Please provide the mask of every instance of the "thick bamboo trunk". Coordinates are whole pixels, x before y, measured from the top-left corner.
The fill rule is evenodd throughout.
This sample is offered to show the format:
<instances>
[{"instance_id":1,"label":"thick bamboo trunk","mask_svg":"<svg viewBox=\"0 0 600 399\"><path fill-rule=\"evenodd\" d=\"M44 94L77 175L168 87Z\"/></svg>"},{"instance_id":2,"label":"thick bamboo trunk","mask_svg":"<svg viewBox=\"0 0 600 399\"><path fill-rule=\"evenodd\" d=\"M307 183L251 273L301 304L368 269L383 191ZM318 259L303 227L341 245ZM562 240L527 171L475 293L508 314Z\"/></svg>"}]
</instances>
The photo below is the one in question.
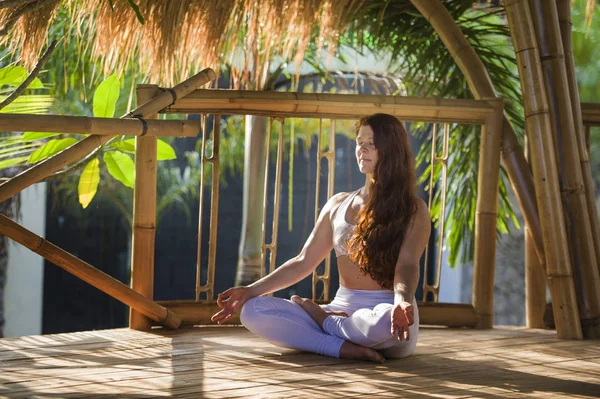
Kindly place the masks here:
<instances>
[{"instance_id":1,"label":"thick bamboo trunk","mask_svg":"<svg viewBox=\"0 0 600 399\"><path fill-rule=\"evenodd\" d=\"M592 179L589 155L589 129L584 129L579 92L577 83L572 45L571 0L556 0L566 67L571 104L577 138L578 145L586 199L589 215L594 247L597 261L600 268L600 224L598 218L598 210L596 204L593 180Z\"/></svg>"},{"instance_id":2,"label":"thick bamboo trunk","mask_svg":"<svg viewBox=\"0 0 600 399\"><path fill-rule=\"evenodd\" d=\"M0 202L8 198L66 166L73 162L78 161L103 144L109 141L113 137L109 136L96 136L92 135L84 139L55 155L39 163L0 185ZM202 71L185 81L168 90L162 91L158 96L127 114L122 118L140 117L160 111L167 107L178 99L183 97L216 77L215 72L209 68Z\"/></svg>"},{"instance_id":3,"label":"thick bamboo trunk","mask_svg":"<svg viewBox=\"0 0 600 399\"><path fill-rule=\"evenodd\" d=\"M175 314L131 289L119 281L86 263L73 255L54 245L26 229L5 216L0 214L0 232L77 277L143 314L153 320L171 328L178 328L181 322L180 318Z\"/></svg>"},{"instance_id":4,"label":"thick bamboo trunk","mask_svg":"<svg viewBox=\"0 0 600 399\"><path fill-rule=\"evenodd\" d=\"M439 0L410 0L415 6L431 24L449 50L456 63L466 77L470 90L477 99L492 98L496 96L491 80L482 62L448 11ZM510 123L505 115L502 143L502 157L512 185L526 221L531 229L539 258L544 259L543 250L542 230L540 223L540 218L536 204L534 183L521 147Z\"/></svg>"},{"instance_id":5,"label":"thick bamboo trunk","mask_svg":"<svg viewBox=\"0 0 600 399\"><path fill-rule=\"evenodd\" d=\"M145 297L151 299L153 298L155 237L156 229L156 201L157 179L157 137L137 137L135 144L136 149L135 158L135 176L133 210L132 245L131 274L131 288ZM129 322L130 328L137 330L150 330L152 326L151 320L135 310L131 308ZM158 87L138 85L136 94L139 104L147 103L159 93ZM158 117L157 113L147 115L147 119L153 119Z\"/></svg>"},{"instance_id":6,"label":"thick bamboo trunk","mask_svg":"<svg viewBox=\"0 0 600 399\"><path fill-rule=\"evenodd\" d=\"M524 100L526 128L529 142L531 146L531 161L542 224L548 281L552 296L554 315L558 335L562 338L581 339L582 334L573 280L560 194L553 140L551 133L551 123L537 43L527 0L506 0L505 4L508 21L510 26L519 69Z\"/></svg>"},{"instance_id":7,"label":"thick bamboo trunk","mask_svg":"<svg viewBox=\"0 0 600 399\"><path fill-rule=\"evenodd\" d=\"M266 144L268 118L263 116L256 116L248 115L245 120L246 124L243 191L243 201L241 237L240 241L238 266L235 283L237 285L247 285L259 279L261 275L262 227L265 210L263 206L264 198L264 192L267 142Z\"/></svg>"},{"instance_id":8,"label":"thick bamboo trunk","mask_svg":"<svg viewBox=\"0 0 600 399\"><path fill-rule=\"evenodd\" d=\"M473 282L473 304L478 316L478 328L493 328L493 302L494 284L497 214L501 144L501 140L504 120L503 115L503 102L498 101L496 114L492 115L482 129L480 144L477 199L476 208L475 233L474 273Z\"/></svg>"},{"instance_id":9,"label":"thick bamboo trunk","mask_svg":"<svg viewBox=\"0 0 600 399\"><path fill-rule=\"evenodd\" d=\"M587 201L581 167L579 141L574 119L571 99L557 10L556 1L538 0L528 0L538 40L548 102L550 106L551 121L555 150L560 178L559 180L572 267L583 334L587 338L600 337L600 281ZM585 165L589 169L589 163Z\"/></svg>"},{"instance_id":10,"label":"thick bamboo trunk","mask_svg":"<svg viewBox=\"0 0 600 399\"><path fill-rule=\"evenodd\" d=\"M105 136L113 136L116 131L124 135L157 137L155 136L195 137L199 129L199 123L195 121L157 120L147 120L139 118L101 118L81 116L48 115L28 114L0 114L0 131L6 132L15 131L55 132L79 134L87 134Z\"/></svg>"},{"instance_id":11,"label":"thick bamboo trunk","mask_svg":"<svg viewBox=\"0 0 600 399\"><path fill-rule=\"evenodd\" d=\"M544 328L544 322L543 318L546 307L546 273L539 273L540 269L544 269L545 265L538 263L540 262L533 245L529 228L526 225L525 230L525 290L526 326L529 328Z\"/></svg>"},{"instance_id":12,"label":"thick bamboo trunk","mask_svg":"<svg viewBox=\"0 0 600 399\"><path fill-rule=\"evenodd\" d=\"M531 237L529 226L525 223L524 233L525 255L525 296L526 326L529 328L544 328L544 315L546 308L546 269L545 264L541 263L535 251L535 247ZM526 160L531 161L531 152L529 143L526 143Z\"/></svg>"}]
</instances>

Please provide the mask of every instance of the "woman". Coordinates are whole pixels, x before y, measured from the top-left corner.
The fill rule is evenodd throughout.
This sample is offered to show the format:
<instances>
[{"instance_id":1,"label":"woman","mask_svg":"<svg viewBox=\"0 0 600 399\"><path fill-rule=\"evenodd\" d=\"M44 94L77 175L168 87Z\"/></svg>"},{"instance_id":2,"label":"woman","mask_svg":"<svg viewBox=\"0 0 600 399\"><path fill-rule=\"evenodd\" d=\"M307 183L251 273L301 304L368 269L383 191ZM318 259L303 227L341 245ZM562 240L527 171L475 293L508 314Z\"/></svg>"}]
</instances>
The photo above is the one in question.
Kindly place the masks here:
<instances>
[{"instance_id":1,"label":"woman","mask_svg":"<svg viewBox=\"0 0 600 399\"><path fill-rule=\"evenodd\" d=\"M376 114L362 119L358 124L355 152L360 171L367 175L365 187L351 193L340 193L330 198L322 210L314 228L300 253L267 276L248 286L231 288L218 295L218 305L222 310L213 316L212 320L222 324L239 311L242 324L251 331L278 345L340 358L370 360L382 363L385 358L401 358L410 355L415 349L418 334L419 316L414 296L419 280L419 261L430 236L430 217L426 204L415 196L416 183L413 156L410 149L408 136L402 124L395 117L385 114ZM332 303L320 306L309 300L294 296L289 300L264 295L287 287L310 275L332 249L336 250L340 287Z\"/></svg>"}]
</instances>

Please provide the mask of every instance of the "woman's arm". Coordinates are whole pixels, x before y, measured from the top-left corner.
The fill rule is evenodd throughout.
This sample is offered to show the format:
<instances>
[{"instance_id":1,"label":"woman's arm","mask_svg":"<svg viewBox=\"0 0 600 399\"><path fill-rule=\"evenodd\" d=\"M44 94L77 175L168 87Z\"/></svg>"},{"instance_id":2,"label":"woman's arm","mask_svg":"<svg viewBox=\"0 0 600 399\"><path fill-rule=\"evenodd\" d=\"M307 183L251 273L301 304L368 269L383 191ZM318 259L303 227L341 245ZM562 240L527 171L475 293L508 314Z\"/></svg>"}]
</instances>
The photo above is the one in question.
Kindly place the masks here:
<instances>
[{"instance_id":1,"label":"woman's arm","mask_svg":"<svg viewBox=\"0 0 600 399\"><path fill-rule=\"evenodd\" d=\"M217 295L217 303L221 310L212 316L212 320L221 324L230 319L233 315L241 310L243 305L248 299L273 292L289 286L305 278L312 272L331 250L333 246L333 234L330 216L347 193L341 193L332 197L323 208L313 230L300 253L295 257L287 261L273 272L252 284L244 287L233 287Z\"/></svg>"},{"instance_id":2,"label":"woman's arm","mask_svg":"<svg viewBox=\"0 0 600 399\"><path fill-rule=\"evenodd\" d=\"M410 225L405 235L399 254L395 270L394 283L394 289L396 296L396 302L400 301L412 303L418 285L420 268L419 261L429 240L431 228L431 221L429 211L424 201L418 198L417 203L417 210Z\"/></svg>"},{"instance_id":3,"label":"woman's arm","mask_svg":"<svg viewBox=\"0 0 600 399\"><path fill-rule=\"evenodd\" d=\"M323 208L316 223L314 228L301 251L298 255L284 263L273 272L248 286L253 297L267 294L287 287L301 280L306 277L314 270L333 248L333 232L330 217L331 213L339 204L341 198L347 193L341 193L332 197Z\"/></svg>"},{"instance_id":4,"label":"woman's arm","mask_svg":"<svg viewBox=\"0 0 600 399\"><path fill-rule=\"evenodd\" d=\"M429 239L431 227L431 221L428 208L422 200L417 199L417 210L409 227L405 235L400 251L396 265L394 279L395 305L391 317L391 333L394 334L398 333L398 340L410 340L408 327L414 324L414 315L413 302L419 279L419 273L420 269L419 262L425 248Z\"/></svg>"}]
</instances>

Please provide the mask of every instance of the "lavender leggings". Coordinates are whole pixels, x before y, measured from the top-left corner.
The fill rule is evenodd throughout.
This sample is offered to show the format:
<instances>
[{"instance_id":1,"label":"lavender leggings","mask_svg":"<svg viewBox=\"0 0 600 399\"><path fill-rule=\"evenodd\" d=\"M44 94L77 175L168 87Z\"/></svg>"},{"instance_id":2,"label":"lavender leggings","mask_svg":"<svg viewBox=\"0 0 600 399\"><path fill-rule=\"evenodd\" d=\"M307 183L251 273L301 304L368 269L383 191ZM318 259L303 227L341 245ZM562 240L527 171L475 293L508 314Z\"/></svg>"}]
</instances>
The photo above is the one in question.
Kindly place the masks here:
<instances>
[{"instance_id":1,"label":"lavender leggings","mask_svg":"<svg viewBox=\"0 0 600 399\"><path fill-rule=\"evenodd\" d=\"M418 337L419 321L418 308L414 302L415 322L409 329L410 341L400 341L391 334L391 312L393 308L394 296L393 291L379 290L353 290L340 286L333 301L327 305L321 305L325 310L346 312L350 317L328 315L321 329L301 306L290 300L268 296L252 298L244 304L240 316L242 324L252 332L279 346L312 352L332 357L339 357L340 349L345 340L380 351L387 358L401 358L409 356L415 349Z\"/></svg>"}]
</instances>

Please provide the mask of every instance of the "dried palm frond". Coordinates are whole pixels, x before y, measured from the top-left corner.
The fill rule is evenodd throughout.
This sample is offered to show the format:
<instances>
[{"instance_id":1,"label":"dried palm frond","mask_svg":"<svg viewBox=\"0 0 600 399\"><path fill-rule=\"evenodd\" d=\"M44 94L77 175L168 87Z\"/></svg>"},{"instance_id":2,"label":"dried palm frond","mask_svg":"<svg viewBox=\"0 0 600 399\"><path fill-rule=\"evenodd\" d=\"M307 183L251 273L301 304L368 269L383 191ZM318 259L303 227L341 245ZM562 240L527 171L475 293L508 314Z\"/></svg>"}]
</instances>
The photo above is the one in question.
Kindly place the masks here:
<instances>
[{"instance_id":1,"label":"dried palm frond","mask_svg":"<svg viewBox=\"0 0 600 399\"><path fill-rule=\"evenodd\" d=\"M61 0L40 0L32 1L25 1L13 8L8 8L0 11L0 36L2 36L4 30L10 30L14 25L14 30L12 38L9 42L10 48L14 51L20 49L21 58L24 64L31 67L37 62L40 52L46 41L48 34L48 30L55 16L56 10Z\"/></svg>"},{"instance_id":2,"label":"dried palm frond","mask_svg":"<svg viewBox=\"0 0 600 399\"><path fill-rule=\"evenodd\" d=\"M141 75L159 84L170 85L185 78L201 68L227 65L231 72L234 86L259 89L267 82L272 60L283 63L294 62L298 69L311 42L311 37L317 36L315 47L319 56L325 48L330 56L335 53L341 33L365 0L207 0L202 2L191 0L139 0L137 4L145 22L142 26L130 5L126 1L63 0L62 5L68 8L73 27L82 40L82 46L91 46L91 55L98 59L103 74L121 73L135 61ZM28 67L34 61L47 35L49 25L60 0L23 0L30 10L21 14L9 40L13 52L19 51L23 62ZM14 17L16 9L0 10L0 22Z\"/></svg>"}]
</instances>

